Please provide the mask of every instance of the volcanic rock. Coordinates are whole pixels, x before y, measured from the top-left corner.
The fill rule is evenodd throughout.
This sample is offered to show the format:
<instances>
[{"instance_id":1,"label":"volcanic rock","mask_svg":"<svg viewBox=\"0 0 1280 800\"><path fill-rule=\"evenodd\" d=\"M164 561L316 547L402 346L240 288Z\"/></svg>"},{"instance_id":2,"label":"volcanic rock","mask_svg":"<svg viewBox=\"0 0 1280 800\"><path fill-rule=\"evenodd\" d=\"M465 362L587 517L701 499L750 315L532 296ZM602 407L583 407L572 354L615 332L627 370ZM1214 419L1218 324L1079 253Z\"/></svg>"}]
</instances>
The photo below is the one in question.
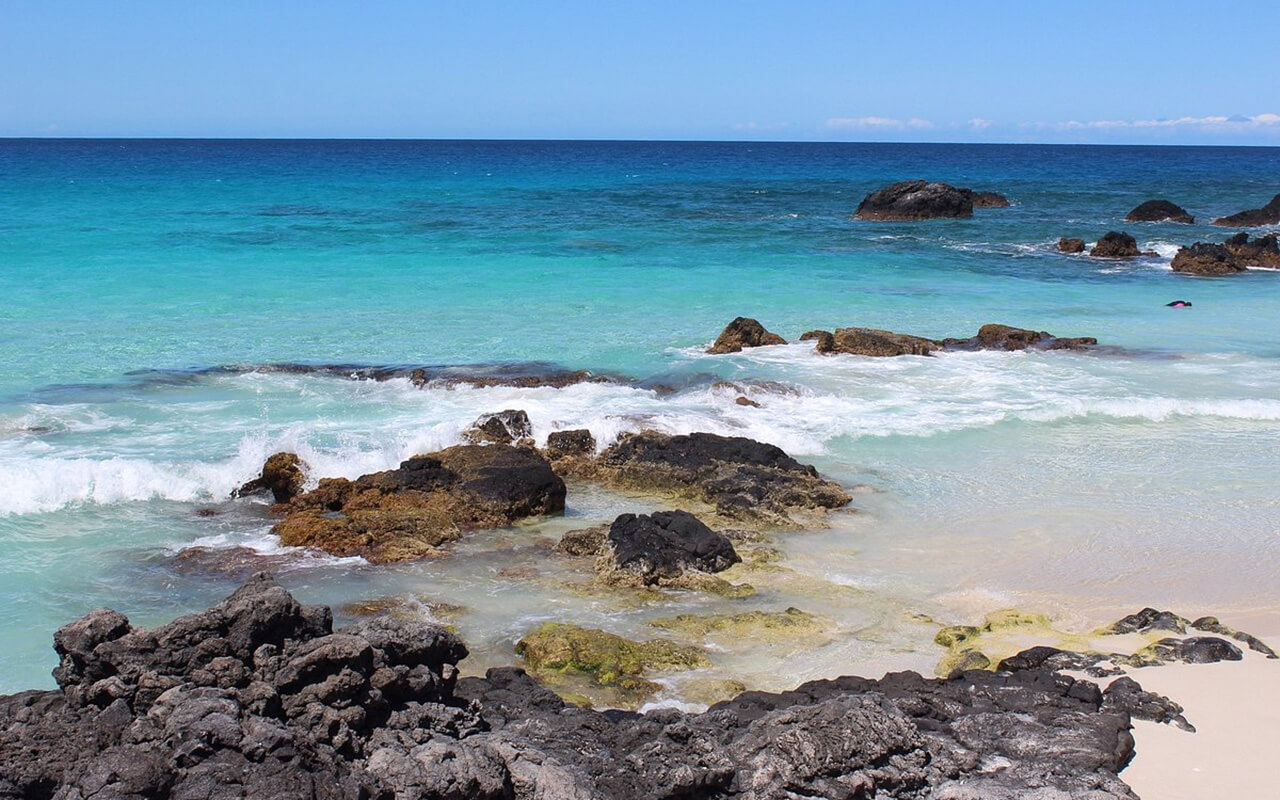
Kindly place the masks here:
<instances>
[{"instance_id":1,"label":"volcanic rock","mask_svg":"<svg viewBox=\"0 0 1280 800\"><path fill-rule=\"evenodd\" d=\"M1216 617L1206 616L1197 619L1189 625L1196 630L1224 635L1244 643L1254 651L1264 654L1267 658L1275 659L1280 657L1272 648L1253 635L1234 629L1222 624Z\"/></svg>"},{"instance_id":2,"label":"volcanic rock","mask_svg":"<svg viewBox=\"0 0 1280 800\"><path fill-rule=\"evenodd\" d=\"M974 208L1005 208L1011 205L1008 199L1004 196L995 192L987 191L975 191L968 189L959 189L962 193L966 194L972 203Z\"/></svg>"},{"instance_id":3,"label":"volcanic rock","mask_svg":"<svg viewBox=\"0 0 1280 800\"><path fill-rule=\"evenodd\" d=\"M1136 257L1142 254L1139 250L1134 237L1124 232L1111 231L1104 235L1088 253L1093 257L1120 258L1129 258Z\"/></svg>"},{"instance_id":4,"label":"volcanic rock","mask_svg":"<svg viewBox=\"0 0 1280 800\"><path fill-rule=\"evenodd\" d=\"M1194 217L1179 206L1165 199L1154 199L1143 202L1128 213L1125 217L1126 221L1137 222L1159 222L1164 221L1189 224L1194 223Z\"/></svg>"},{"instance_id":5,"label":"volcanic rock","mask_svg":"<svg viewBox=\"0 0 1280 800\"><path fill-rule=\"evenodd\" d=\"M1251 240L1247 233L1242 232L1224 241L1224 245L1231 254L1244 266L1255 266L1271 268L1280 268L1280 249L1277 245L1277 234L1273 233Z\"/></svg>"},{"instance_id":6,"label":"volcanic rock","mask_svg":"<svg viewBox=\"0 0 1280 800\"><path fill-rule=\"evenodd\" d=\"M441 545L457 539L465 529L503 527L523 518L563 512L566 490L563 480L555 475L546 459L534 450L503 445L459 445L434 454L409 458L396 469L362 476L355 481L326 479L313 491L295 498L286 517L273 528L284 545L314 547L339 556L361 556L377 564L434 556Z\"/></svg>"},{"instance_id":7,"label":"volcanic rock","mask_svg":"<svg viewBox=\"0 0 1280 800\"><path fill-rule=\"evenodd\" d=\"M1183 715L1183 706L1157 693L1144 691L1138 683L1126 675L1115 680L1103 692L1104 708L1121 710L1129 714L1132 718L1152 721L1165 724L1171 724L1183 730L1194 733L1196 729Z\"/></svg>"},{"instance_id":8,"label":"volcanic rock","mask_svg":"<svg viewBox=\"0 0 1280 800\"><path fill-rule=\"evenodd\" d=\"M1135 656L1140 663L1143 659L1153 659L1158 662L1177 661L1195 664L1212 663L1225 660L1234 661L1242 660L1243 654L1235 645L1216 637L1190 637L1182 639L1172 637L1161 640L1140 650Z\"/></svg>"},{"instance_id":9,"label":"volcanic rock","mask_svg":"<svg viewBox=\"0 0 1280 800\"><path fill-rule=\"evenodd\" d=\"M509 409L498 412L482 415L463 433L463 438L473 444L482 444L491 443L500 444L531 443L533 432L531 423L526 412L522 410Z\"/></svg>"},{"instance_id":10,"label":"volcanic rock","mask_svg":"<svg viewBox=\"0 0 1280 800\"><path fill-rule=\"evenodd\" d=\"M761 323L754 319L743 317L738 317L728 324L706 353L713 354L723 354L739 352L743 349L769 345L787 344L784 338L766 330Z\"/></svg>"},{"instance_id":11,"label":"volcanic rock","mask_svg":"<svg viewBox=\"0 0 1280 800\"><path fill-rule=\"evenodd\" d=\"M1079 238L1075 238L1061 237L1056 247L1060 252L1072 254L1081 253L1085 251L1085 243L1083 239Z\"/></svg>"},{"instance_id":12,"label":"volcanic rock","mask_svg":"<svg viewBox=\"0 0 1280 800\"><path fill-rule=\"evenodd\" d=\"M1171 268L1175 272L1204 276L1218 276L1234 274L1247 270L1225 245L1198 242L1188 247L1180 248L1172 261Z\"/></svg>"},{"instance_id":13,"label":"volcanic rock","mask_svg":"<svg viewBox=\"0 0 1280 800\"><path fill-rule=\"evenodd\" d=\"M1115 635L1133 633L1144 633L1154 631L1166 631L1185 634L1188 621L1184 618L1170 611L1159 611L1148 606L1140 611L1123 618L1103 629L1103 633Z\"/></svg>"},{"instance_id":14,"label":"volcanic rock","mask_svg":"<svg viewBox=\"0 0 1280 800\"><path fill-rule=\"evenodd\" d=\"M589 456L594 454L597 445L596 440L589 430L585 429L575 429L549 433L545 450L547 457L554 461L567 457L576 456Z\"/></svg>"},{"instance_id":15,"label":"volcanic rock","mask_svg":"<svg viewBox=\"0 0 1280 800\"><path fill-rule=\"evenodd\" d=\"M275 504L287 503L300 492L305 482L305 477L302 462L296 454L287 452L279 452L270 456L265 462L259 477L247 482L232 493L232 497L240 497L266 491L271 491Z\"/></svg>"},{"instance_id":16,"label":"volcanic rock","mask_svg":"<svg viewBox=\"0 0 1280 800\"><path fill-rule=\"evenodd\" d=\"M853 216L858 219L888 221L911 221L935 218L969 218L973 216L974 203L970 193L944 183L933 183L921 180L899 182L872 192L860 203Z\"/></svg>"},{"instance_id":17,"label":"volcanic rock","mask_svg":"<svg viewBox=\"0 0 1280 800\"><path fill-rule=\"evenodd\" d=\"M706 433L672 436L652 430L623 436L600 454L594 465L594 477L619 488L654 492L697 500L713 507L718 514L746 523L794 527L799 524L794 514L810 510L820 512L845 506L852 498L835 483L819 477L815 468L800 463L775 446L740 437L727 437Z\"/></svg>"},{"instance_id":18,"label":"volcanic rock","mask_svg":"<svg viewBox=\"0 0 1280 800\"><path fill-rule=\"evenodd\" d=\"M451 633L433 624L380 617L334 633L327 608L301 606L269 577L259 575L218 606L150 631L134 629L122 615L102 609L58 632L59 690L27 692L0 698L0 796L16 798L112 798L116 800L274 798L409 800L413 798L632 800L691 797L767 800L780 797L879 798L883 800L978 797L995 800L1040 796L1076 800L1137 800L1117 775L1133 754L1129 714L1120 703L1103 703L1096 687L1039 669L1004 674L964 673L947 682L899 672L877 680L850 677L808 683L784 694L748 692L697 715L664 708L644 715L570 707L517 668L491 669L484 678L455 678L466 649ZM622 675L633 662L615 649L615 659L592 659ZM674 668L700 663L691 650ZM570 649L570 664L594 649Z\"/></svg>"},{"instance_id":19,"label":"volcanic rock","mask_svg":"<svg viewBox=\"0 0 1280 800\"><path fill-rule=\"evenodd\" d=\"M1280 194L1278 194L1263 208L1246 210L1232 215L1214 220L1213 225L1232 227L1247 227L1280 224Z\"/></svg>"},{"instance_id":20,"label":"volcanic rock","mask_svg":"<svg viewBox=\"0 0 1280 800\"><path fill-rule=\"evenodd\" d=\"M682 578L688 570L706 573L720 572L741 561L732 544L726 537L712 530L691 513L678 511L656 512L650 515L623 514L617 517L610 527L597 562L597 570L617 582L656 585Z\"/></svg>"}]
</instances>

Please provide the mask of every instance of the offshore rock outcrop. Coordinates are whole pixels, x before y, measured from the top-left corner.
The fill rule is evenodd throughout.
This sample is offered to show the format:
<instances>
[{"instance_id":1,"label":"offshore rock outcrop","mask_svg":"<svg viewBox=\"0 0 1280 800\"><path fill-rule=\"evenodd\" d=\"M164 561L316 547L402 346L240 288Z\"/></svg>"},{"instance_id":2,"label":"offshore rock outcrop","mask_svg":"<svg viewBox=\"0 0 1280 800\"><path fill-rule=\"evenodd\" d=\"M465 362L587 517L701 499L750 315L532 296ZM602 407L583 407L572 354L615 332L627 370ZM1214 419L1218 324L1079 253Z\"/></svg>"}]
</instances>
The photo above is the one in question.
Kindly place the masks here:
<instances>
[{"instance_id":1,"label":"offshore rock outcrop","mask_svg":"<svg viewBox=\"0 0 1280 800\"><path fill-rule=\"evenodd\" d=\"M1261 208L1242 211L1232 215L1214 220L1213 224L1217 226L1236 227L1247 227L1280 224L1280 194L1277 194L1269 203Z\"/></svg>"},{"instance_id":2,"label":"offshore rock outcrop","mask_svg":"<svg viewBox=\"0 0 1280 800\"><path fill-rule=\"evenodd\" d=\"M1258 237L1251 240L1247 233L1241 232L1224 241L1224 245L1237 260L1245 267L1254 266L1272 268L1280 268L1280 249L1277 234L1273 233Z\"/></svg>"},{"instance_id":3,"label":"offshore rock outcrop","mask_svg":"<svg viewBox=\"0 0 1280 800\"><path fill-rule=\"evenodd\" d=\"M247 482L232 493L232 497L241 497L268 491L272 494L275 503L280 504L287 503L300 493L305 482L304 464L296 454L288 452L279 452L270 456L265 462L259 477Z\"/></svg>"},{"instance_id":4,"label":"offshore rock outcrop","mask_svg":"<svg viewBox=\"0 0 1280 800\"><path fill-rule=\"evenodd\" d=\"M460 537L463 530L507 526L520 519L564 512L566 486L542 455L533 449L496 444L487 446L463 445L406 460L396 469L365 475L355 480L322 479L317 488L294 499L285 518L272 529L285 545L317 548L338 556L361 556L376 564L425 558L437 554L439 547Z\"/></svg>"},{"instance_id":5,"label":"offshore rock outcrop","mask_svg":"<svg viewBox=\"0 0 1280 800\"><path fill-rule=\"evenodd\" d=\"M1172 260L1171 269L1175 272L1204 276L1219 276L1230 275L1246 271L1246 267L1240 261L1225 245L1220 244L1196 242L1192 246L1180 248Z\"/></svg>"},{"instance_id":6,"label":"offshore rock outcrop","mask_svg":"<svg viewBox=\"0 0 1280 800\"><path fill-rule=\"evenodd\" d=\"M996 350L1011 351L1031 349L1044 350L1083 350L1098 345L1094 337L1057 337L1045 331L1036 331L992 323L982 326L976 335L966 339L950 338L939 340L877 329L853 327L837 329L834 334L823 331L811 331L803 337L816 341L815 349L822 354L840 353L876 357L891 357L903 355L931 355L938 350Z\"/></svg>"},{"instance_id":7,"label":"offshore rock outcrop","mask_svg":"<svg viewBox=\"0 0 1280 800\"><path fill-rule=\"evenodd\" d=\"M971 192L943 183L914 180L895 183L877 190L866 196L858 206L853 215L855 219L882 221L913 221L937 218L972 218L974 205Z\"/></svg>"},{"instance_id":8,"label":"offshore rock outcrop","mask_svg":"<svg viewBox=\"0 0 1280 800\"><path fill-rule=\"evenodd\" d=\"M327 608L301 606L268 576L257 576L219 606L150 631L134 629L123 615L101 609L57 633L59 690L26 692L0 699L0 798L152 800L156 798L273 798L409 800L419 798L630 800L673 798L764 800L789 797L1007 800L1035 796L1076 800L1135 799L1117 775L1134 753L1125 703L1108 703L1095 685L1037 669L1004 674L966 673L944 682L901 672L876 680L850 677L812 682L779 694L748 692L698 715L665 709L642 715L571 707L514 667L490 670L484 678L456 679L456 665L467 653L460 640L436 625L380 617L334 633Z\"/></svg>"},{"instance_id":9,"label":"offshore rock outcrop","mask_svg":"<svg viewBox=\"0 0 1280 800\"><path fill-rule=\"evenodd\" d=\"M786 340L780 336L770 332L757 320L744 317L738 317L730 322L707 351L710 354L725 354L739 352L744 349L770 345L786 344Z\"/></svg>"},{"instance_id":10,"label":"offshore rock outcrop","mask_svg":"<svg viewBox=\"0 0 1280 800\"><path fill-rule=\"evenodd\" d=\"M718 515L752 525L798 527L805 513L821 513L847 505L852 497L834 482L821 478L814 467L798 462L776 446L741 437L727 437L709 433L697 433L674 436L651 430L622 436L584 469L587 476L618 488L648 492L694 500L712 507Z\"/></svg>"},{"instance_id":11,"label":"offshore rock outcrop","mask_svg":"<svg viewBox=\"0 0 1280 800\"><path fill-rule=\"evenodd\" d=\"M1177 223L1194 224L1194 217L1181 207L1166 199L1154 199L1143 202L1133 209L1126 215L1125 220L1133 222L1160 222L1165 221Z\"/></svg>"},{"instance_id":12,"label":"offshore rock outcrop","mask_svg":"<svg viewBox=\"0 0 1280 800\"><path fill-rule=\"evenodd\" d=\"M1061 237L1057 244L1057 250L1064 253L1073 254L1083 253L1085 249L1085 242L1082 238L1070 237Z\"/></svg>"},{"instance_id":13,"label":"offshore rock outcrop","mask_svg":"<svg viewBox=\"0 0 1280 800\"><path fill-rule=\"evenodd\" d=\"M1136 244L1134 237L1125 232L1111 231L1102 236L1088 254L1093 257L1116 258L1133 258L1142 255Z\"/></svg>"},{"instance_id":14,"label":"offshore rock outcrop","mask_svg":"<svg viewBox=\"0 0 1280 800\"><path fill-rule=\"evenodd\" d=\"M1007 197L998 193L990 191L976 191L965 188L958 190L970 198L974 208L1009 208L1011 204Z\"/></svg>"}]
</instances>

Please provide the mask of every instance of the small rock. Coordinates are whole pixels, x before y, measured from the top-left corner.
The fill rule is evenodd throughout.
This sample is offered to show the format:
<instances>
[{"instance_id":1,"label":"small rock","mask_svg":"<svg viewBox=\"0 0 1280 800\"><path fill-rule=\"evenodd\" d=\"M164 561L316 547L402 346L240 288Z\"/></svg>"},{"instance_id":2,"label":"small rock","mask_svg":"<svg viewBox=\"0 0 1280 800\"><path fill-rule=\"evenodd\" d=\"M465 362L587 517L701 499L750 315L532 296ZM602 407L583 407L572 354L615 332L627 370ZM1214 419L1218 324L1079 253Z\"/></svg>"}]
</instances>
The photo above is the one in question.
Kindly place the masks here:
<instances>
[{"instance_id":1,"label":"small rock","mask_svg":"<svg viewBox=\"0 0 1280 800\"><path fill-rule=\"evenodd\" d=\"M1147 607L1136 613L1126 616L1104 629L1104 633L1115 634L1141 633L1156 630L1168 631L1185 634L1188 621L1180 616L1169 611L1159 611L1153 608Z\"/></svg>"},{"instance_id":2,"label":"small rock","mask_svg":"<svg viewBox=\"0 0 1280 800\"><path fill-rule=\"evenodd\" d=\"M610 529L610 525L599 525L588 528L569 531L564 534L556 547L557 551L573 556L595 556L599 554L604 546Z\"/></svg>"},{"instance_id":3,"label":"small rock","mask_svg":"<svg viewBox=\"0 0 1280 800\"><path fill-rule=\"evenodd\" d=\"M1190 224L1194 223L1194 217L1181 207L1165 199L1154 199L1143 202L1128 213L1125 217L1126 221L1139 222L1160 222L1165 221L1177 223Z\"/></svg>"},{"instance_id":4,"label":"small rock","mask_svg":"<svg viewBox=\"0 0 1280 800\"><path fill-rule=\"evenodd\" d=\"M1111 231L1104 235L1090 251L1089 255L1093 257L1116 258L1132 258L1141 255L1134 238L1126 232Z\"/></svg>"},{"instance_id":5,"label":"small rock","mask_svg":"<svg viewBox=\"0 0 1280 800\"><path fill-rule=\"evenodd\" d=\"M597 567L603 576L611 576L621 573L636 577L643 585L653 585L680 578L688 571L711 573L720 572L741 561L732 544L726 537L712 530L690 513L683 511L665 511L646 515L624 514L617 517L610 527Z\"/></svg>"},{"instance_id":6,"label":"small rock","mask_svg":"<svg viewBox=\"0 0 1280 800\"><path fill-rule=\"evenodd\" d=\"M770 345L786 344L785 339L766 330L762 324L755 319L743 317L738 317L729 323L712 345L706 352L710 354L725 354L739 352L744 349Z\"/></svg>"},{"instance_id":7,"label":"small rock","mask_svg":"<svg viewBox=\"0 0 1280 800\"><path fill-rule=\"evenodd\" d=\"M532 426L525 410L509 409L503 411L482 415L463 433L463 438L473 444L512 444L530 440L533 434Z\"/></svg>"},{"instance_id":8,"label":"small rock","mask_svg":"<svg viewBox=\"0 0 1280 800\"><path fill-rule=\"evenodd\" d=\"M270 491L276 504L287 503L300 492L305 482L305 477L301 460L295 453L279 452L270 456L265 462L259 477L244 484L232 493L232 497L240 497L264 491Z\"/></svg>"},{"instance_id":9,"label":"small rock","mask_svg":"<svg viewBox=\"0 0 1280 800\"><path fill-rule=\"evenodd\" d=\"M1197 242L1189 247L1180 248L1172 261L1171 267L1174 272L1205 276L1220 276L1234 274L1246 271L1246 268L1225 245Z\"/></svg>"},{"instance_id":10,"label":"small rock","mask_svg":"<svg viewBox=\"0 0 1280 800\"><path fill-rule=\"evenodd\" d=\"M818 353L827 354L834 353L836 350L834 335L830 332L822 330L812 330L801 335L800 341L807 341L811 340L815 341L815 348Z\"/></svg>"},{"instance_id":11,"label":"small rock","mask_svg":"<svg viewBox=\"0 0 1280 800\"><path fill-rule=\"evenodd\" d=\"M1063 237L1058 240L1057 248L1060 252L1073 254L1085 252L1085 241L1081 238L1067 237Z\"/></svg>"},{"instance_id":12,"label":"small rock","mask_svg":"<svg viewBox=\"0 0 1280 800\"><path fill-rule=\"evenodd\" d=\"M548 435L546 450L547 457L554 460L572 456L589 456L594 454L597 444L595 438L588 429L575 429L574 430L554 431Z\"/></svg>"},{"instance_id":13,"label":"small rock","mask_svg":"<svg viewBox=\"0 0 1280 800\"><path fill-rule=\"evenodd\" d=\"M1166 697L1155 693L1146 691L1132 678L1125 676L1114 681L1103 691L1103 709L1123 711L1135 718L1173 725L1185 731L1194 733L1196 729L1183 716L1183 707Z\"/></svg>"},{"instance_id":14,"label":"small rock","mask_svg":"<svg viewBox=\"0 0 1280 800\"><path fill-rule=\"evenodd\" d=\"M904 355L915 355L928 356L941 346L938 342L922 337L896 333L878 329L852 327L838 329L834 332L831 352L874 357L890 357ZM823 344L820 338L819 347Z\"/></svg>"}]
</instances>

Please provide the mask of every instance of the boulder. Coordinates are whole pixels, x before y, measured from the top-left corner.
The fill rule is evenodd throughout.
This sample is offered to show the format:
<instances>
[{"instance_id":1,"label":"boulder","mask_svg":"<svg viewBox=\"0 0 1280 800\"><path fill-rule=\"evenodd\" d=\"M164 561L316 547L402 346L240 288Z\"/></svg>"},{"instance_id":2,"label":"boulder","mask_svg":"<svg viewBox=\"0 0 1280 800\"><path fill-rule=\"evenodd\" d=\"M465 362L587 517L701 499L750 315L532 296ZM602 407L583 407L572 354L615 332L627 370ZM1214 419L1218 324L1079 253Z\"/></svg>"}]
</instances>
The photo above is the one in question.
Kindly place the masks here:
<instances>
[{"instance_id":1,"label":"boulder","mask_svg":"<svg viewBox=\"0 0 1280 800\"><path fill-rule=\"evenodd\" d=\"M610 527L609 525L598 525L589 528L572 530L565 533L557 544L556 550L570 556L598 556L606 543Z\"/></svg>"},{"instance_id":2,"label":"boulder","mask_svg":"<svg viewBox=\"0 0 1280 800\"><path fill-rule=\"evenodd\" d=\"M594 454L597 444L596 439L588 429L575 429L574 430L554 431L548 435L545 451L548 458L554 461L567 457L580 456L590 456Z\"/></svg>"},{"instance_id":3,"label":"boulder","mask_svg":"<svg viewBox=\"0 0 1280 800\"><path fill-rule=\"evenodd\" d=\"M597 562L597 571L608 576L625 575L628 583L653 586L682 578L689 571L708 573L720 572L741 561L731 542L724 536L712 530L691 513L677 510L656 512L650 515L623 514L617 517L610 527Z\"/></svg>"},{"instance_id":4,"label":"boulder","mask_svg":"<svg viewBox=\"0 0 1280 800\"><path fill-rule=\"evenodd\" d=\"M939 349L940 344L933 340L917 336L895 333L885 330L856 327L836 329L833 335L831 352L876 357L889 357L903 355L931 355L933 351Z\"/></svg>"},{"instance_id":5,"label":"boulder","mask_svg":"<svg viewBox=\"0 0 1280 800\"><path fill-rule=\"evenodd\" d=\"M1185 634L1188 623L1186 619L1170 611L1159 611L1151 607L1147 607L1138 612L1130 614L1100 631L1105 634L1116 635L1134 633L1145 633L1153 631L1167 631L1181 634Z\"/></svg>"},{"instance_id":6,"label":"boulder","mask_svg":"<svg viewBox=\"0 0 1280 800\"><path fill-rule=\"evenodd\" d=\"M1160 222L1164 221L1188 224L1194 223L1194 217L1181 207L1165 199L1154 199L1143 202L1133 209L1126 215L1125 220L1133 222Z\"/></svg>"},{"instance_id":7,"label":"boulder","mask_svg":"<svg viewBox=\"0 0 1280 800\"><path fill-rule=\"evenodd\" d=\"M300 458L296 454L288 452L279 452L270 456L265 462L259 477L247 482L232 493L232 497L240 497L262 492L270 491L276 504L287 503L300 493L305 482L304 468Z\"/></svg>"},{"instance_id":8,"label":"boulder","mask_svg":"<svg viewBox=\"0 0 1280 800\"><path fill-rule=\"evenodd\" d=\"M673 436L654 431L624 435L600 454L594 465L594 477L617 488L649 492L695 500L707 504L724 517L755 525L799 527L798 512L823 512L846 505L852 499L838 484L820 477L814 467L802 464L775 446L745 438L703 433Z\"/></svg>"},{"instance_id":9,"label":"boulder","mask_svg":"<svg viewBox=\"0 0 1280 800\"><path fill-rule=\"evenodd\" d=\"M1088 253L1093 257L1118 258L1132 258L1143 254L1139 250L1134 237L1124 232L1111 231L1104 235Z\"/></svg>"},{"instance_id":10,"label":"boulder","mask_svg":"<svg viewBox=\"0 0 1280 800\"><path fill-rule=\"evenodd\" d=\"M1082 350L1098 345L1094 337L1056 337L1046 331L1036 331L993 323L984 325L980 328L976 336L966 340L946 339L941 343L946 349L961 350L993 350L1014 351L1030 349L1045 350Z\"/></svg>"},{"instance_id":11,"label":"boulder","mask_svg":"<svg viewBox=\"0 0 1280 800\"><path fill-rule=\"evenodd\" d=\"M811 330L801 335L799 341L815 341L815 348L818 353L825 354L830 354L836 352L836 347L834 335L830 332L823 330Z\"/></svg>"},{"instance_id":12,"label":"boulder","mask_svg":"<svg viewBox=\"0 0 1280 800\"><path fill-rule=\"evenodd\" d=\"M995 192L987 191L976 191L965 188L958 190L967 196L970 200L974 208L1005 208L1011 205L1008 199L1004 196Z\"/></svg>"},{"instance_id":13,"label":"boulder","mask_svg":"<svg viewBox=\"0 0 1280 800\"><path fill-rule=\"evenodd\" d=\"M713 354L725 354L739 352L744 349L770 345L786 344L786 340L781 337L766 330L762 324L753 318L737 317L727 325L706 353Z\"/></svg>"},{"instance_id":14,"label":"boulder","mask_svg":"<svg viewBox=\"0 0 1280 800\"><path fill-rule=\"evenodd\" d=\"M1248 227L1280 224L1280 194L1278 194L1266 205L1261 208L1247 210L1225 217L1214 220L1213 224L1218 226L1237 227Z\"/></svg>"},{"instance_id":15,"label":"boulder","mask_svg":"<svg viewBox=\"0 0 1280 800\"><path fill-rule=\"evenodd\" d=\"M1073 238L1063 237L1058 240L1057 248L1060 252L1072 254L1082 253L1085 249L1085 243L1083 239L1079 238Z\"/></svg>"},{"instance_id":16,"label":"boulder","mask_svg":"<svg viewBox=\"0 0 1280 800\"><path fill-rule=\"evenodd\" d=\"M922 180L898 182L877 190L866 196L854 212L854 218L865 220L894 221L911 221L935 218L969 218L973 216L974 205L971 195L962 190L944 183L933 183Z\"/></svg>"},{"instance_id":17,"label":"boulder","mask_svg":"<svg viewBox=\"0 0 1280 800\"><path fill-rule=\"evenodd\" d=\"M1277 245L1277 234L1273 233L1251 240L1247 233L1242 232L1224 241L1224 245L1236 260L1245 267L1252 266L1280 269L1280 249Z\"/></svg>"},{"instance_id":18,"label":"boulder","mask_svg":"<svg viewBox=\"0 0 1280 800\"><path fill-rule=\"evenodd\" d=\"M1173 725L1183 730L1194 733L1196 729L1183 715L1184 707L1164 696L1143 690L1139 684L1130 677L1126 676L1114 680L1103 692L1103 708L1122 710L1133 718Z\"/></svg>"},{"instance_id":19,"label":"boulder","mask_svg":"<svg viewBox=\"0 0 1280 800\"><path fill-rule=\"evenodd\" d=\"M1171 267L1174 272L1204 276L1224 276L1246 271L1246 267L1231 252L1225 245L1198 242L1188 247L1180 248L1172 261Z\"/></svg>"},{"instance_id":20,"label":"boulder","mask_svg":"<svg viewBox=\"0 0 1280 800\"><path fill-rule=\"evenodd\" d=\"M1169 637L1158 641L1139 651L1135 656L1139 663L1151 660L1158 662L1176 661L1195 664L1212 663L1220 661L1242 661L1243 655L1239 648L1227 641L1216 637L1195 637L1181 638Z\"/></svg>"},{"instance_id":21,"label":"boulder","mask_svg":"<svg viewBox=\"0 0 1280 800\"><path fill-rule=\"evenodd\" d=\"M428 622L380 617L334 632L328 609L300 605L272 579L257 575L224 603L152 630L139 630L117 613L101 610L59 631L59 689L0 697L0 796L16 798L312 798L475 798L479 800L651 800L668 797L728 797L761 800L783 797L879 798L883 800L978 797L994 800L1037 797L1137 800L1118 775L1133 754L1129 713L1147 713L1151 700L1126 683L1102 699L1094 685L1036 668L1001 674L965 672L946 682L903 671L876 680L853 677L814 681L783 693L745 692L700 714L664 708L641 714L570 707L520 669L500 666L479 677L458 678L457 665L467 650L452 633ZM705 666L705 652L671 642L634 642L584 628L544 626L523 638L523 656L549 678L631 681L652 692L647 674Z\"/></svg>"},{"instance_id":22,"label":"boulder","mask_svg":"<svg viewBox=\"0 0 1280 800\"><path fill-rule=\"evenodd\" d=\"M533 428L526 412L518 409L507 409L499 412L481 415L462 435L467 442L474 444L528 444L532 442Z\"/></svg>"},{"instance_id":23,"label":"boulder","mask_svg":"<svg viewBox=\"0 0 1280 800\"><path fill-rule=\"evenodd\" d=\"M1197 619L1189 625L1196 630L1223 635L1244 643L1253 650L1262 654L1271 659L1276 659L1280 657L1273 649L1256 637L1245 632L1239 631L1222 624L1216 617L1206 616Z\"/></svg>"},{"instance_id":24,"label":"boulder","mask_svg":"<svg viewBox=\"0 0 1280 800\"><path fill-rule=\"evenodd\" d=\"M376 564L417 559L437 554L439 547L458 538L465 529L504 527L524 518L563 512L566 491L564 483L551 469L549 462L534 449L499 445L459 445L437 453L409 458L396 469L363 476L354 481L332 479L321 481L317 489L295 498L286 517L273 528L284 545L314 547L339 556L361 556Z\"/></svg>"}]
</instances>

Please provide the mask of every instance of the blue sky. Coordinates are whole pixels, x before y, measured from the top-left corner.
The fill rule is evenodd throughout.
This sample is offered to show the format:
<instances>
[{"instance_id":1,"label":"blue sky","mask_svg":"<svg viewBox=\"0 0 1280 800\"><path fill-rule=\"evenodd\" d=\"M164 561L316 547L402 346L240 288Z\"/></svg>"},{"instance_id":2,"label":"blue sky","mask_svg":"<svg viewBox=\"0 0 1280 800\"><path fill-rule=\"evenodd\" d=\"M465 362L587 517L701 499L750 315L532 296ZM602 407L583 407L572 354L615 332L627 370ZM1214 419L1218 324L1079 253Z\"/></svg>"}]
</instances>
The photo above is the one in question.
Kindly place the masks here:
<instances>
[{"instance_id":1,"label":"blue sky","mask_svg":"<svg viewBox=\"0 0 1280 800\"><path fill-rule=\"evenodd\" d=\"M1247 144L1280 145L1280 50L1273 41L1280 22L1280 2L931 2L814 2L667 2L411 2L407 0L240 2L4 0L0 3L0 136L159 136L735 139L887 141L997 141Z\"/></svg>"}]
</instances>

